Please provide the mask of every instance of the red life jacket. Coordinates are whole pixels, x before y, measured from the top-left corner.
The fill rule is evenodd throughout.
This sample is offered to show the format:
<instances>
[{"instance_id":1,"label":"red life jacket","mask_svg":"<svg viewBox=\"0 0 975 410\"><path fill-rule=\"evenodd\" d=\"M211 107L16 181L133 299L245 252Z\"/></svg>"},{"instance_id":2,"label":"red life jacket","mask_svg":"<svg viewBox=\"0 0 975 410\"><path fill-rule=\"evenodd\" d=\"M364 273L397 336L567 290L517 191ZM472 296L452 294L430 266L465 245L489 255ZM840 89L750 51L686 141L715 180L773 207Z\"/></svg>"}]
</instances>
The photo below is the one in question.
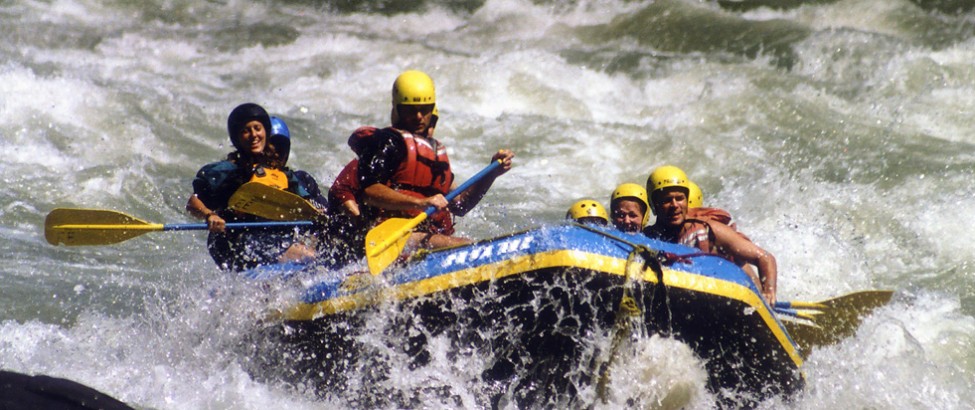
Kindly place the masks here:
<instances>
[{"instance_id":1,"label":"red life jacket","mask_svg":"<svg viewBox=\"0 0 975 410\"><path fill-rule=\"evenodd\" d=\"M393 128L386 129L402 137L406 150L406 155L387 185L391 188L403 194L419 198L425 198L439 193L445 195L449 192L454 179L447 156L446 147L433 138L418 138L407 132ZM417 227L417 231L452 235L454 231L452 216L448 210L433 212L424 223ZM333 189L337 188L336 196L346 198L354 191L357 195L361 190L357 182L356 165L349 163L333 184ZM349 146L358 154L363 140L373 136L377 129L373 127L360 127L349 138ZM419 215L422 211L402 211L380 210L377 222L394 217L406 217L411 218Z\"/></svg>"},{"instance_id":2,"label":"red life jacket","mask_svg":"<svg viewBox=\"0 0 975 410\"><path fill-rule=\"evenodd\" d=\"M348 144L353 151L357 156L361 153L362 145L365 141L373 136L378 129L376 127L368 126L363 126L356 129L350 136L348 140Z\"/></svg>"},{"instance_id":3,"label":"red life jacket","mask_svg":"<svg viewBox=\"0 0 975 410\"><path fill-rule=\"evenodd\" d=\"M736 226L729 212L723 209L707 207L701 207L697 208L693 208L688 210L687 218L715 221L722 223L736 230L737 230Z\"/></svg>"},{"instance_id":4,"label":"red life jacket","mask_svg":"<svg viewBox=\"0 0 975 410\"><path fill-rule=\"evenodd\" d=\"M739 231L729 212L720 208L699 207L688 210L688 214L684 224L675 242L696 248L704 252L721 256L743 267L747 262L737 260L726 250L714 245L714 237L708 222L715 222L725 224L746 240L752 240ZM657 239L669 240L658 233ZM651 227L651 232L657 231Z\"/></svg>"},{"instance_id":5,"label":"red life jacket","mask_svg":"<svg viewBox=\"0 0 975 410\"><path fill-rule=\"evenodd\" d=\"M727 225L744 238L750 241L752 240L738 230L737 226L729 212L721 208L703 207L697 208L689 209L688 214L688 218L697 219L705 221L715 221Z\"/></svg>"},{"instance_id":6,"label":"red life jacket","mask_svg":"<svg viewBox=\"0 0 975 410\"><path fill-rule=\"evenodd\" d=\"M728 254L718 247L715 246L715 239L709 223L704 220L686 218L681 228L676 237L671 236L664 231L658 229L656 225L652 225L645 230L646 234L653 238L662 240L667 242L676 243L698 249L702 252L721 256L729 260L734 261Z\"/></svg>"},{"instance_id":7,"label":"red life jacket","mask_svg":"<svg viewBox=\"0 0 975 410\"><path fill-rule=\"evenodd\" d=\"M450 192L450 188L454 180L454 175L451 170L445 146L435 139L431 138L418 138L407 132L390 128L403 138L407 151L406 157L387 185L401 193L419 198L424 198L437 194L445 195ZM447 210L441 210L434 213L428 217L429 224L425 223L418 227L419 231L450 235L454 233L452 214ZM406 216L412 218L423 211L383 211L391 216Z\"/></svg>"},{"instance_id":8,"label":"red life jacket","mask_svg":"<svg viewBox=\"0 0 975 410\"><path fill-rule=\"evenodd\" d=\"M714 238L710 226L707 222L700 220L687 218L684 223L677 238L677 243L696 248L706 253L713 253L717 254L714 244Z\"/></svg>"},{"instance_id":9,"label":"red life jacket","mask_svg":"<svg viewBox=\"0 0 975 410\"><path fill-rule=\"evenodd\" d=\"M703 217L700 219L690 219L686 220L680 234L679 243L697 248L705 252L721 256L731 261L740 266L744 266L747 262L742 260L738 260L726 249L714 245L714 237L709 224L705 221L712 221L720 223L724 223L722 219L722 215L726 215L729 221L732 217L724 210L717 208L696 208L706 210L707 214L697 214L688 212L696 217ZM737 230L734 225L729 225L738 235L747 240L752 241L747 236ZM717 216L713 219L710 219L711 216Z\"/></svg>"},{"instance_id":10,"label":"red life jacket","mask_svg":"<svg viewBox=\"0 0 975 410\"><path fill-rule=\"evenodd\" d=\"M392 177L389 186L403 193L411 192L419 194L425 197L437 194L448 194L454 178L447 155L446 147L434 138L418 138L407 132L391 128L390 129L402 136L407 150L406 157Z\"/></svg>"},{"instance_id":11,"label":"red life jacket","mask_svg":"<svg viewBox=\"0 0 975 410\"><path fill-rule=\"evenodd\" d=\"M435 139L414 137L411 133L394 128L385 128L402 137L407 151L405 157L387 185L401 192L411 191L422 194L426 197L439 193L445 195L449 192L454 176L451 170L445 146ZM348 144L357 155L361 152L362 145L366 139L371 138L378 130L374 127L365 126L359 128L349 137ZM348 183L344 183L345 188L359 188ZM352 178L344 177L354 182L354 174ZM349 174L344 169L342 174Z\"/></svg>"}]
</instances>

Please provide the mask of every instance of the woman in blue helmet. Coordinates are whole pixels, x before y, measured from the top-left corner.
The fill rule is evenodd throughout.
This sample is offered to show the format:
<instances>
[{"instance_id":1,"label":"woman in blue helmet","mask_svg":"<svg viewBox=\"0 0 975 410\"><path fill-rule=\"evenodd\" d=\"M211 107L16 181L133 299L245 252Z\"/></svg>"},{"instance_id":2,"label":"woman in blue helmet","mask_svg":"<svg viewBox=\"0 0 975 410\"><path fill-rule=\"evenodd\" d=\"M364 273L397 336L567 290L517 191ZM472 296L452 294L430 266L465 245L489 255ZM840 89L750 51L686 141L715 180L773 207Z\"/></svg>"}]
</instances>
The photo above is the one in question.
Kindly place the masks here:
<instances>
[{"instance_id":1,"label":"woman in blue helmet","mask_svg":"<svg viewBox=\"0 0 975 410\"><path fill-rule=\"evenodd\" d=\"M270 117L261 105L246 103L235 108L228 117L228 133L235 150L227 155L226 159L205 165L198 171L192 184L194 192L187 202L186 209L191 215L205 220L209 228L208 249L215 262L224 270L240 271L267 264L314 258L315 254L314 246L305 243L306 232L292 229L252 229L227 231L226 222L246 222L265 221L261 218L233 211L228 209L229 198L245 183L255 181L286 190L307 199L323 210L326 203L313 176L301 171L293 171L286 166L290 151L290 133L282 120Z\"/></svg>"}]
</instances>

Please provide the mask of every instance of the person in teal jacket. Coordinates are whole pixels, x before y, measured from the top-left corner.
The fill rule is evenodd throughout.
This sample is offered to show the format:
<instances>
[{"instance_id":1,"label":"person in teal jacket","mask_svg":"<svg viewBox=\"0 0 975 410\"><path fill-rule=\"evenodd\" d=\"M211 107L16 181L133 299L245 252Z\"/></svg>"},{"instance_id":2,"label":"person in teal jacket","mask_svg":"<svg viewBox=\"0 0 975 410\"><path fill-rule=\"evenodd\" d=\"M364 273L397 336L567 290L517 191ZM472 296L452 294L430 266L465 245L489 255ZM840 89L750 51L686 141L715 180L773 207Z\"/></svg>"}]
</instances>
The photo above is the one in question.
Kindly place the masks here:
<instances>
[{"instance_id":1,"label":"person in teal jacket","mask_svg":"<svg viewBox=\"0 0 975 410\"><path fill-rule=\"evenodd\" d=\"M206 221L209 230L208 251L219 267L224 270L239 271L262 265L291 261L310 260L316 256L314 240L305 230L289 228L255 228L243 230L226 230L226 222L258 222L267 220L228 209L229 198L245 183L255 181L286 190L309 200L322 210L327 205L314 178L307 172L290 170L286 165L290 152L290 133L282 120L271 118L263 107L252 103L244 103L235 108L228 117L228 133L235 150L227 155L226 159L203 166L197 173L193 183L193 193L186 205L186 210L192 215ZM274 123L278 123L278 133L273 133Z\"/></svg>"}]
</instances>

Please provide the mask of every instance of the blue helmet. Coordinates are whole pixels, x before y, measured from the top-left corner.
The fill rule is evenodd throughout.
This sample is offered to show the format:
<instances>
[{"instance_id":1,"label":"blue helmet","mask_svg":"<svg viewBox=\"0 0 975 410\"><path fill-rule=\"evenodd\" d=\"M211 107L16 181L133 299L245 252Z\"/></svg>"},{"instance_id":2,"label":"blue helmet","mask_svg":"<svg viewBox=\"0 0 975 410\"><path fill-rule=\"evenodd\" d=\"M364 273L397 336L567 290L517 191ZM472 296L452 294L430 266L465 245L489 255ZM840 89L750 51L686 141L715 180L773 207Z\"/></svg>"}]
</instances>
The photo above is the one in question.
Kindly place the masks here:
<instances>
[{"instance_id":1,"label":"blue helmet","mask_svg":"<svg viewBox=\"0 0 975 410\"><path fill-rule=\"evenodd\" d=\"M270 118L271 130L268 141L275 147L281 157L282 161L287 162L290 152L290 132L286 123L281 119L272 115Z\"/></svg>"},{"instance_id":2,"label":"blue helmet","mask_svg":"<svg viewBox=\"0 0 975 410\"><path fill-rule=\"evenodd\" d=\"M281 119L277 117L273 116L270 117L271 127L271 137L275 136L280 135L286 138L290 139L290 132L286 123Z\"/></svg>"}]
</instances>

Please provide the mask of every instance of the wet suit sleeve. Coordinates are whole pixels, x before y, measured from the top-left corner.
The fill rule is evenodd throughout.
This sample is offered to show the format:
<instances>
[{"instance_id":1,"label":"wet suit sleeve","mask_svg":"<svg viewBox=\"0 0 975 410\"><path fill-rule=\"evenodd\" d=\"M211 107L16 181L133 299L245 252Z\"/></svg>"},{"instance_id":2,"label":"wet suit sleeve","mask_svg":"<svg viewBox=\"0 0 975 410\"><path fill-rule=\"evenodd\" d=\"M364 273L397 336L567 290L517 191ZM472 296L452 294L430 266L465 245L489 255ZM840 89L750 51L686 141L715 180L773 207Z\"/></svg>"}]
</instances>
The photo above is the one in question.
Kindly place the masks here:
<instances>
[{"instance_id":1,"label":"wet suit sleeve","mask_svg":"<svg viewBox=\"0 0 975 410\"><path fill-rule=\"evenodd\" d=\"M359 157L359 162L357 170L359 186L363 189L377 183L384 184L391 180L396 171L406 156L406 147L404 142L395 132L386 129L377 131L373 138L369 140L369 144L363 147Z\"/></svg>"},{"instance_id":2,"label":"wet suit sleeve","mask_svg":"<svg viewBox=\"0 0 975 410\"><path fill-rule=\"evenodd\" d=\"M358 159L352 159L342 170L333 182L328 192L329 203L333 203L333 206L351 200L356 200L359 189L357 173L358 163Z\"/></svg>"},{"instance_id":3,"label":"wet suit sleeve","mask_svg":"<svg viewBox=\"0 0 975 410\"><path fill-rule=\"evenodd\" d=\"M304 186L308 194L305 198L313 203L318 209L326 209L328 203L326 198L323 195L317 182L311 174L301 170L295 170L293 172L298 181Z\"/></svg>"},{"instance_id":4,"label":"wet suit sleeve","mask_svg":"<svg viewBox=\"0 0 975 410\"><path fill-rule=\"evenodd\" d=\"M192 182L194 193L209 209L219 210L227 208L229 199L232 194L240 184L235 182L236 165L226 160L206 165L200 169Z\"/></svg>"}]
</instances>

